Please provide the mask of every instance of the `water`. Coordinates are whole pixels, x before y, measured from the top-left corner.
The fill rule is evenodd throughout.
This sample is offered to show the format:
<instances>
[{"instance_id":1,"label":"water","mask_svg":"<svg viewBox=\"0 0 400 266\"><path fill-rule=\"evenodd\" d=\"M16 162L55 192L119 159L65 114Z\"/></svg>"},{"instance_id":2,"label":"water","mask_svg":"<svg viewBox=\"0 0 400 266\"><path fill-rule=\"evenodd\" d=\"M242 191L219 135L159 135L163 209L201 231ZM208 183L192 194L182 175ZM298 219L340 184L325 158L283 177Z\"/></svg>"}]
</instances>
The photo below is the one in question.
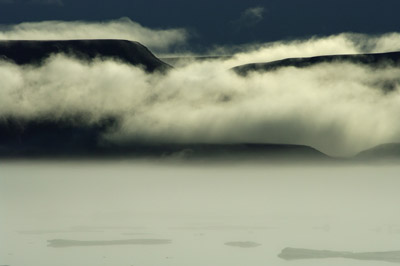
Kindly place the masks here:
<instances>
[{"instance_id":1,"label":"water","mask_svg":"<svg viewBox=\"0 0 400 266\"><path fill-rule=\"evenodd\" d=\"M400 219L399 166L369 166L365 165L345 166L304 166L245 164L227 165L173 164L137 161L67 162L1 162L0 167L0 265L24 266L29 265L38 266L139 265L143 266L166 265L279 265L344 265L388 265L388 262L341 259L324 259L286 261L276 256L286 247L362 252L370 252L400 250ZM113 241L114 245L97 245L58 247L47 246L49 240L55 239L89 241L93 244L97 241ZM231 246L230 242L252 243L251 247ZM119 240L133 240L134 244L118 245Z\"/></svg>"}]
</instances>

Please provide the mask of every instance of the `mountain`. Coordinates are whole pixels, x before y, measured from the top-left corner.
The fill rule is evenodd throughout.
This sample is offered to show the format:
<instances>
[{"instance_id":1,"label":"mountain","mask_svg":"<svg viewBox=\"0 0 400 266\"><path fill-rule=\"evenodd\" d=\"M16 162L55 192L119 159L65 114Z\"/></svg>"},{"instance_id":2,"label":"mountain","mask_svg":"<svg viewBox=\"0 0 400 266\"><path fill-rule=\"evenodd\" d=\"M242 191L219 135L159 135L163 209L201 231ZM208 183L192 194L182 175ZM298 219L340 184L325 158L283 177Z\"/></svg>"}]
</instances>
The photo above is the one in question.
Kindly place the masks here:
<instances>
[{"instance_id":1,"label":"mountain","mask_svg":"<svg viewBox=\"0 0 400 266\"><path fill-rule=\"evenodd\" d=\"M92 125L83 120L84 115L55 120L50 118L25 119L16 117L0 118L0 157L25 157L58 155L69 156L77 156L87 154L96 153L100 140L102 134L111 130L118 125L118 121L113 118L105 118Z\"/></svg>"},{"instance_id":2,"label":"mountain","mask_svg":"<svg viewBox=\"0 0 400 266\"><path fill-rule=\"evenodd\" d=\"M379 145L361 152L355 156L356 159L361 160L400 160L400 143L388 143L380 145Z\"/></svg>"},{"instance_id":3,"label":"mountain","mask_svg":"<svg viewBox=\"0 0 400 266\"><path fill-rule=\"evenodd\" d=\"M214 144L192 143L185 144L169 143L163 144L135 144L131 146L130 154L137 156L143 156L163 158L182 159L198 159L202 160L207 159L232 160L247 160L249 159L257 161L283 161L287 160L292 161L325 160L329 160L330 157L309 146L282 144L272 144L252 143Z\"/></svg>"},{"instance_id":4,"label":"mountain","mask_svg":"<svg viewBox=\"0 0 400 266\"><path fill-rule=\"evenodd\" d=\"M106 117L92 124L85 119L85 113L61 118L43 117L32 119L10 116L0 116L0 158L16 158L27 157L31 158L44 157L48 158L59 157L121 157L158 158L200 159L216 158L221 159L236 159L257 158L270 160L281 159L300 160L307 159L330 159L326 155L310 147L297 145L261 144L205 144L193 143L187 144L165 143L143 143L135 141L121 145L117 145L104 139L105 134L118 130L120 126L119 119L114 117ZM0 41L0 57L5 60L9 60L21 65L31 64L40 65L53 54L61 53L81 59L90 61L96 58L112 58L136 66L141 66L148 72L168 70L170 66L154 56L147 48L136 42L120 40L78 40L56 41L23 41Z\"/></svg>"},{"instance_id":5,"label":"mountain","mask_svg":"<svg viewBox=\"0 0 400 266\"><path fill-rule=\"evenodd\" d=\"M330 160L328 156L308 146L277 144L207 144L195 143L186 144L168 143L146 143L134 141L118 145L103 139L104 134L111 133L119 128L119 121L113 117L106 118L93 124L85 123L83 119L77 117L55 121L50 119L25 120L14 118L0 120L0 158L16 158L91 157L120 157L143 158L198 159L238 159L242 160L251 159L256 159L272 161L279 160L301 161L306 160Z\"/></svg>"},{"instance_id":6,"label":"mountain","mask_svg":"<svg viewBox=\"0 0 400 266\"><path fill-rule=\"evenodd\" d=\"M317 64L326 63L339 63L344 62L365 65L371 67L384 67L390 65L396 66L400 66L400 52L391 52L389 53L359 54L347 55L331 55L311 57L301 58L289 58L281 60L269 62L261 63L254 63L237 66L232 68L237 74L245 76L251 72L262 72L273 71L285 67L292 67L303 68L312 66Z\"/></svg>"},{"instance_id":7,"label":"mountain","mask_svg":"<svg viewBox=\"0 0 400 266\"><path fill-rule=\"evenodd\" d=\"M99 39L93 40L50 40L42 41L14 40L0 41L0 59L11 61L19 65L32 64L38 65L48 58L52 55L61 53L81 59L90 61L96 58L109 59L115 59L131 65L143 67L147 72L162 71L168 70L171 66L165 63L153 55L146 47L139 43L125 40Z\"/></svg>"}]
</instances>

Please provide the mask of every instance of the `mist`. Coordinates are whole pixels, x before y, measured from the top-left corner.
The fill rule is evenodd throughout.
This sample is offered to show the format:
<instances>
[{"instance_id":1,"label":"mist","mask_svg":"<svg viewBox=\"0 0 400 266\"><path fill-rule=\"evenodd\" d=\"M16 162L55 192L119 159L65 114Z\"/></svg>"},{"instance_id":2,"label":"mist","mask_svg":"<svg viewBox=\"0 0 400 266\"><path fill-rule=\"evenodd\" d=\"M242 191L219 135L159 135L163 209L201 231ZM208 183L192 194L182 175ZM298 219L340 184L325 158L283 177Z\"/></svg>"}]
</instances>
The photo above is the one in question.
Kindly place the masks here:
<instances>
[{"instance_id":1,"label":"mist","mask_svg":"<svg viewBox=\"0 0 400 266\"><path fill-rule=\"evenodd\" d=\"M341 254L398 250L400 226L398 211L398 165L368 165L361 161L339 164L290 162L284 164L239 160L234 163L217 161L143 160L117 157L112 159L92 160L77 158L29 161L4 159L0 160L0 265L149 265L288 265L278 254L306 250L310 257L319 250L335 250ZM207 53L217 57L206 59L195 51L173 52L173 47L186 44L187 31L178 29L153 30L125 19L101 23L73 22L58 22L24 23L0 28L0 39L124 38L141 42L154 50L159 57L173 57L175 64L171 70L150 73L140 66L133 66L115 59L98 58L88 61L64 54L53 55L38 65L19 65L0 59L0 120L33 121L47 121L93 125L101 124L104 119L113 118L117 123L102 133L101 140L120 145L132 143L156 144L187 143L227 144L244 143L267 143L308 145L332 156L352 156L363 150L383 143L400 142L400 69L389 62L377 68L359 64L339 62L323 63L303 68L285 67L266 72L252 72L246 75L237 74L232 68L244 64L277 60L291 57L400 51L400 33L394 33L372 36L353 33L345 33L332 36L231 47L214 47ZM316 265L361 265L360 261L334 260L328 256L327 260L312 262ZM260 19L264 10L253 10L254 15ZM295 263L301 266L310 265L310 260ZM371 262L367 265L383 265L387 262Z\"/></svg>"},{"instance_id":2,"label":"mist","mask_svg":"<svg viewBox=\"0 0 400 266\"><path fill-rule=\"evenodd\" d=\"M228 59L201 61L184 61L166 74L150 74L136 67L113 60L98 60L87 62L63 55L54 55L40 66L20 66L4 61L0 61L0 117L18 117L26 119L48 119L56 121L83 114L85 123L93 124L105 117L116 117L120 122L119 127L103 136L105 140L120 144L133 141L165 143L281 143L308 145L332 156L351 156L362 150L379 144L400 141L400 128L397 122L400 114L399 69L390 65L377 69L350 63L327 63L305 68L286 67L275 71L240 76L229 68L251 62L263 62L282 58L284 56L310 56L337 53L356 53L366 50L360 44L361 37L373 52L392 50L396 48L394 40L400 35L394 34L371 37L347 34L285 43L276 43L252 50L237 53Z\"/></svg>"},{"instance_id":3,"label":"mist","mask_svg":"<svg viewBox=\"0 0 400 266\"><path fill-rule=\"evenodd\" d=\"M120 19L90 22L86 21L58 21L26 22L8 25L0 25L0 40L57 40L80 39L125 39L140 42L154 51L159 52L166 52L176 46L184 45L189 37L188 32L184 29L151 29L129 19L125 17Z\"/></svg>"}]
</instances>

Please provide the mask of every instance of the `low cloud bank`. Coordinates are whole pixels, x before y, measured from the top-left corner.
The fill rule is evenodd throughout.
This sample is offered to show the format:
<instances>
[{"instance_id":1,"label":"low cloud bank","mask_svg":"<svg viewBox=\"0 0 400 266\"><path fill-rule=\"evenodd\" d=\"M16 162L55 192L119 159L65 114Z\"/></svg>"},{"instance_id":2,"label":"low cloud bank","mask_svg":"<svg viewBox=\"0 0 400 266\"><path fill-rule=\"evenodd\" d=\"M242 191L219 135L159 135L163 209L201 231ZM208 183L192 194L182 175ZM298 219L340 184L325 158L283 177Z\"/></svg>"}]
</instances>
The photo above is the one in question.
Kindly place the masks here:
<instances>
[{"instance_id":1,"label":"low cloud bank","mask_svg":"<svg viewBox=\"0 0 400 266\"><path fill-rule=\"evenodd\" d=\"M26 22L12 25L0 25L0 40L53 40L76 39L123 39L141 42L143 44L156 52L166 52L170 49L175 46L184 44L187 40L188 36L187 32L183 29L153 29L147 28L127 18L121 18L121 19L99 22L73 21L69 22L65 21Z\"/></svg>"},{"instance_id":2,"label":"low cloud bank","mask_svg":"<svg viewBox=\"0 0 400 266\"><path fill-rule=\"evenodd\" d=\"M285 41L280 41L262 44L253 44L229 47L225 46L215 47L208 52L211 54L220 54L229 55L234 54L233 60L227 62L232 67L238 65L252 63L273 61L287 58L306 57L325 55L346 54L369 53L400 51L400 33L389 33L381 35L372 36L363 34L346 33L324 37L312 37L308 39Z\"/></svg>"},{"instance_id":3,"label":"low cloud bank","mask_svg":"<svg viewBox=\"0 0 400 266\"><path fill-rule=\"evenodd\" d=\"M110 60L104 61L99 60L89 63L59 55L53 56L41 67L20 66L0 60L0 117L21 117L29 119L51 118L55 120L81 113L87 114L87 123L95 123L105 116L114 116L122 120L119 129L103 137L117 143L133 141L192 143L196 142L207 143L284 143L309 145L331 155L346 156L378 144L389 142L400 142L400 69L390 66L378 69L347 63L322 64L300 69L289 67L272 72L251 74L246 77L237 76L229 67L255 61L267 61L281 57L318 55L328 53L359 52L366 48L353 39L358 36L344 34L332 37L266 45L259 49L242 52L227 60L214 60L188 63L165 74L147 74L138 68ZM394 39L399 38L398 33L371 38L370 52L380 49L396 49ZM389 82L391 91L383 90Z\"/></svg>"}]
</instances>

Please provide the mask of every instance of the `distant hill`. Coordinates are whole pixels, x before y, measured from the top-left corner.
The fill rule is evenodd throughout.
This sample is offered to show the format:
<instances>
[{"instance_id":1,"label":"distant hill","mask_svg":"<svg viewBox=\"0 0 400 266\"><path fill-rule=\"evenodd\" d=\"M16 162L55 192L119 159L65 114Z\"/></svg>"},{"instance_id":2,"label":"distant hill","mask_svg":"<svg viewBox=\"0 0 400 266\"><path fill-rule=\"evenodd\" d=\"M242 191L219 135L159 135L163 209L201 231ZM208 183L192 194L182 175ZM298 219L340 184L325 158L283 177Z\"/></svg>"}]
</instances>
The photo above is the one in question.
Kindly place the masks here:
<instances>
[{"instance_id":1,"label":"distant hill","mask_svg":"<svg viewBox=\"0 0 400 266\"><path fill-rule=\"evenodd\" d=\"M140 144L132 146L131 154L136 155L154 157L184 159L210 159L229 160L233 159L258 161L283 161L287 160L292 161L325 160L329 160L330 157L309 146L298 145L280 144L244 143L232 144L204 144L198 143L190 144L175 144Z\"/></svg>"},{"instance_id":2,"label":"distant hill","mask_svg":"<svg viewBox=\"0 0 400 266\"><path fill-rule=\"evenodd\" d=\"M110 59L114 59L136 66L142 66L147 72L164 71L172 67L155 57L145 46L137 42L122 40L114 40L108 39L102 40L50 40L42 41L14 40L0 41L0 59L12 61L19 65L32 64L40 64L46 59L52 55L61 53L76 57L83 60L92 60L96 58Z\"/></svg>"},{"instance_id":3,"label":"distant hill","mask_svg":"<svg viewBox=\"0 0 400 266\"><path fill-rule=\"evenodd\" d=\"M0 158L27 158L82 157L113 157L164 158L195 159L206 159L210 158L229 159L235 158L239 159L258 158L271 160L280 159L300 160L317 159L330 159L326 155L310 147L295 145L263 144L203 144L143 143L134 141L121 145L117 145L103 139L104 134L118 130L120 125L117 117L106 117L96 123L89 123L84 119L85 113L61 118L43 117L32 119L26 119L19 117L0 117ZM113 58L137 66L141 66L148 72L163 71L172 67L157 58L144 46L136 42L120 40L78 40L56 41L26 41L0 41L0 58L14 62L20 65L30 64L39 65L47 58L54 54L61 53L76 57L83 60L92 60L96 58ZM215 59L207 57L199 60Z\"/></svg>"},{"instance_id":4,"label":"distant hill","mask_svg":"<svg viewBox=\"0 0 400 266\"><path fill-rule=\"evenodd\" d=\"M237 66L232 69L237 73L244 76L254 71L259 72L273 71L285 67L292 67L303 68L312 66L317 64L324 63L349 62L350 63L365 65L371 67L381 67L389 65L400 66L400 52L391 52L389 53L361 54L345 55L331 55L321 56L302 58L290 58L276 61L261 63L254 63Z\"/></svg>"},{"instance_id":5,"label":"distant hill","mask_svg":"<svg viewBox=\"0 0 400 266\"><path fill-rule=\"evenodd\" d=\"M161 143L152 143L132 142L119 145L103 140L103 134L112 132L120 127L117 119L106 118L95 124L89 125L79 118L73 118L56 121L47 119L29 120L29 121L13 118L0 120L0 158L15 158L92 157L118 157L151 158L194 159L237 159L286 160L296 161L309 160L329 160L328 156L308 146L276 144L201 144L197 143L187 144Z\"/></svg>"},{"instance_id":6,"label":"distant hill","mask_svg":"<svg viewBox=\"0 0 400 266\"><path fill-rule=\"evenodd\" d=\"M53 155L74 156L95 153L100 141L101 135L118 125L118 120L111 118L106 118L94 124L89 124L82 119L83 115L81 117L77 116L56 120L49 118L41 118L28 120L16 117L0 118L0 157L49 156Z\"/></svg>"},{"instance_id":7,"label":"distant hill","mask_svg":"<svg viewBox=\"0 0 400 266\"><path fill-rule=\"evenodd\" d=\"M363 160L399 160L400 162L400 143L389 143L385 144L379 145L361 152L355 156L356 159Z\"/></svg>"}]
</instances>

